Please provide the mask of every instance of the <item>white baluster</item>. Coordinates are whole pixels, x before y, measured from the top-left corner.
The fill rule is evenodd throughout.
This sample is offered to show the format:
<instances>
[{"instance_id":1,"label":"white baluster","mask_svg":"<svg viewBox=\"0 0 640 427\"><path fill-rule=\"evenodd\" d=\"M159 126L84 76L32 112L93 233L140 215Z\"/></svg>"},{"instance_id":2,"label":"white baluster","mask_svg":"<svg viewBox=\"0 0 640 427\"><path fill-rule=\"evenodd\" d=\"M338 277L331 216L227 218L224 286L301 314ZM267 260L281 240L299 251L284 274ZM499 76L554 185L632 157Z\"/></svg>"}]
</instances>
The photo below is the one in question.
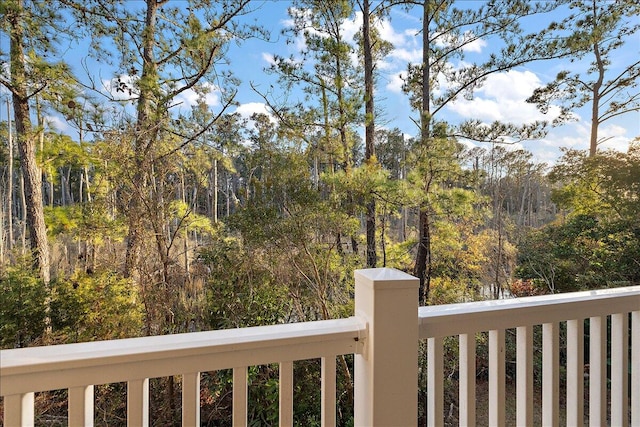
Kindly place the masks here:
<instances>
[{"instance_id":1,"label":"white baluster","mask_svg":"<svg viewBox=\"0 0 640 427\"><path fill-rule=\"evenodd\" d=\"M584 330L583 319L567 320L567 400L567 426L583 427L584 422Z\"/></svg>"},{"instance_id":2,"label":"white baluster","mask_svg":"<svg viewBox=\"0 0 640 427\"><path fill-rule=\"evenodd\" d=\"M476 345L475 334L463 334L459 335L459 363L460 367L459 396L459 423L463 426L472 426L476 424L476 391Z\"/></svg>"},{"instance_id":3,"label":"white baluster","mask_svg":"<svg viewBox=\"0 0 640 427\"><path fill-rule=\"evenodd\" d=\"M516 355L517 361L516 394L516 424L519 426L531 426L533 422L533 340L533 327L529 325L527 326L521 326L517 328L517 351Z\"/></svg>"},{"instance_id":4,"label":"white baluster","mask_svg":"<svg viewBox=\"0 0 640 427\"><path fill-rule=\"evenodd\" d=\"M248 385L247 378L248 372L247 367L238 367L233 369L233 401L232 420L233 427L246 427L248 422L247 418L248 390Z\"/></svg>"},{"instance_id":5,"label":"white baluster","mask_svg":"<svg viewBox=\"0 0 640 427\"><path fill-rule=\"evenodd\" d=\"M149 423L149 416L148 412L149 406L149 379L144 379L140 380L132 380L127 382L127 427L147 427Z\"/></svg>"},{"instance_id":6,"label":"white baluster","mask_svg":"<svg viewBox=\"0 0 640 427\"><path fill-rule=\"evenodd\" d=\"M444 368L443 351L443 337L436 337L427 339L427 361L428 365L427 372L427 424L431 427L440 427L444 425L443 418L443 372Z\"/></svg>"},{"instance_id":7,"label":"white baluster","mask_svg":"<svg viewBox=\"0 0 640 427\"><path fill-rule=\"evenodd\" d=\"M589 425L592 427L599 427L607 424L607 356L606 347L607 321L606 317L599 317L591 317L589 323L589 350L590 354L589 359Z\"/></svg>"},{"instance_id":8,"label":"white baluster","mask_svg":"<svg viewBox=\"0 0 640 427\"><path fill-rule=\"evenodd\" d=\"M324 427L335 427L336 423L336 356L321 357L321 425Z\"/></svg>"},{"instance_id":9,"label":"white baluster","mask_svg":"<svg viewBox=\"0 0 640 427\"><path fill-rule=\"evenodd\" d=\"M620 313L611 315L611 425L618 427L626 427L628 424L628 327L628 313Z\"/></svg>"},{"instance_id":10,"label":"white baluster","mask_svg":"<svg viewBox=\"0 0 640 427\"><path fill-rule=\"evenodd\" d=\"M546 427L557 427L559 424L559 330L557 322L543 324L543 366L542 411L542 425Z\"/></svg>"},{"instance_id":11,"label":"white baluster","mask_svg":"<svg viewBox=\"0 0 640 427\"><path fill-rule=\"evenodd\" d=\"M19 426L30 427L34 425L34 393L26 393L19 395L10 395L4 397L4 426Z\"/></svg>"},{"instance_id":12,"label":"white baluster","mask_svg":"<svg viewBox=\"0 0 640 427\"><path fill-rule=\"evenodd\" d=\"M505 332L501 328L500 330L493 330L489 331L489 425L497 427L505 427Z\"/></svg>"},{"instance_id":13,"label":"white baluster","mask_svg":"<svg viewBox=\"0 0 640 427\"><path fill-rule=\"evenodd\" d=\"M94 388L93 384L88 386L69 388L68 409L69 426L79 426L92 427L94 424Z\"/></svg>"},{"instance_id":14,"label":"white baluster","mask_svg":"<svg viewBox=\"0 0 640 427\"><path fill-rule=\"evenodd\" d=\"M200 373L196 372L197 373L187 373L182 375L182 423L183 427L198 426L200 425Z\"/></svg>"},{"instance_id":15,"label":"white baluster","mask_svg":"<svg viewBox=\"0 0 640 427\"><path fill-rule=\"evenodd\" d=\"M293 426L293 362L281 362L279 365L279 427L288 427Z\"/></svg>"}]
</instances>

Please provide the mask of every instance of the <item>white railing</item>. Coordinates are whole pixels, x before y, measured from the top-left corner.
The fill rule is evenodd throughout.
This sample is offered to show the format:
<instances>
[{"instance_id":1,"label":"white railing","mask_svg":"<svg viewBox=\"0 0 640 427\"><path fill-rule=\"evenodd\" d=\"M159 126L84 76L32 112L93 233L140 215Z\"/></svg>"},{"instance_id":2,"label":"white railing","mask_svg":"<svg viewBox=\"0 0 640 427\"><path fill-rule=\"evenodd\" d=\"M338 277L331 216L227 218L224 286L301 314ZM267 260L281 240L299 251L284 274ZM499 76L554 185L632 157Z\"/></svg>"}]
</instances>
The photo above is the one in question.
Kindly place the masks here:
<instances>
[{"instance_id":1,"label":"white railing","mask_svg":"<svg viewBox=\"0 0 640 427\"><path fill-rule=\"evenodd\" d=\"M489 332L489 368L488 425L493 426L505 426L505 330L516 329L516 426L533 426L533 326L542 324L542 425L548 427L558 426L560 418L559 407L560 353L559 332L561 322L566 324L566 425L575 427L584 425L585 408L584 321L589 319L588 418L590 426L628 426L631 412L631 426L640 427L640 286L554 295L425 307L419 308L420 338L427 339L428 369L428 426L443 426L443 338L453 336L459 336L459 425L470 426L476 424L476 333ZM611 376L607 379L607 316L610 316L610 336ZM631 349L629 345L629 318L631 318ZM607 383L610 379L610 395L607 397ZM629 385L629 366L633 366ZM607 420L609 402L610 416Z\"/></svg>"},{"instance_id":2,"label":"white railing","mask_svg":"<svg viewBox=\"0 0 640 427\"><path fill-rule=\"evenodd\" d=\"M190 427L200 425L200 373L233 368L233 426L247 426L247 367L279 362L279 425L287 426L293 425L293 361L321 358L321 421L323 426L330 427L336 425L336 355L355 354L355 422L361 426L390 425L394 419L406 426L415 415L417 380L414 373L417 362L416 279L398 271L386 269L356 271L356 317L343 319L216 331L8 350L0 350L0 396L4 397L4 427L29 426L34 424L34 392L63 389L68 389L68 422L70 426L92 426L94 421L94 385L121 382L127 382L127 422L129 426L140 427L149 425L149 378L182 376L182 425ZM398 370L390 368L392 362L397 362L406 367ZM410 349L406 354L396 354L397 348ZM397 327L406 332L406 336L395 333ZM387 397L397 404L390 409Z\"/></svg>"},{"instance_id":3,"label":"white railing","mask_svg":"<svg viewBox=\"0 0 640 427\"><path fill-rule=\"evenodd\" d=\"M278 362L280 367L279 398L281 427L293 425L293 361L313 358L322 360L322 426L334 426L336 422L336 355L354 354L354 425L359 426L408 426L417 424L418 339L426 339L428 343L428 425L443 425L443 337L460 336L459 403L459 425L475 425L476 332L489 332L489 426L505 426L505 330L517 328L517 425L531 425L533 409L533 325L543 325L543 426L557 426L559 415L559 322L567 323L567 425L582 426L584 406L583 320L588 318L591 337L590 355L589 418L591 425L606 425L610 399L610 425L625 426L631 412L631 426L640 427L640 333L640 287L441 306L417 307L418 279L393 269L368 269L355 272L355 316L346 319L131 339L0 351L0 394L4 399L4 427L34 425L34 392L68 388L69 426L93 426L93 385L121 382L127 382L127 416L129 426L144 426L149 424L149 377L182 376L182 426L195 426L200 424L200 373L233 368L233 426L247 426L247 367ZM607 397L607 318L611 315L611 394ZM629 357L629 329L631 333L631 361ZM630 383L628 379L629 361L632 367Z\"/></svg>"}]
</instances>

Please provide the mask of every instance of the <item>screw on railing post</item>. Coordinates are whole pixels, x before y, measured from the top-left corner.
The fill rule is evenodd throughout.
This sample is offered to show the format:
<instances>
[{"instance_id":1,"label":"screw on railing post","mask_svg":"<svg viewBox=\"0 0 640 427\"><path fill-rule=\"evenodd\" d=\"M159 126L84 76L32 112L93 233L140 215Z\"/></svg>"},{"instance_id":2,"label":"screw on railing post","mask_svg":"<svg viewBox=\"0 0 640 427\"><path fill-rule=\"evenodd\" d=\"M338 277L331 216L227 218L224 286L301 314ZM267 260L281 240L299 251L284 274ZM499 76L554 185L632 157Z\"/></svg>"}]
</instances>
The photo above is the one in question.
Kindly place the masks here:
<instances>
[{"instance_id":1,"label":"screw on railing post","mask_svg":"<svg viewBox=\"0 0 640 427\"><path fill-rule=\"evenodd\" d=\"M386 268L359 270L355 271L355 315L367 323L368 331L362 354L355 354L354 425L359 426L373 427L388 426L409 426L417 424L418 358L418 279L400 271Z\"/></svg>"}]
</instances>

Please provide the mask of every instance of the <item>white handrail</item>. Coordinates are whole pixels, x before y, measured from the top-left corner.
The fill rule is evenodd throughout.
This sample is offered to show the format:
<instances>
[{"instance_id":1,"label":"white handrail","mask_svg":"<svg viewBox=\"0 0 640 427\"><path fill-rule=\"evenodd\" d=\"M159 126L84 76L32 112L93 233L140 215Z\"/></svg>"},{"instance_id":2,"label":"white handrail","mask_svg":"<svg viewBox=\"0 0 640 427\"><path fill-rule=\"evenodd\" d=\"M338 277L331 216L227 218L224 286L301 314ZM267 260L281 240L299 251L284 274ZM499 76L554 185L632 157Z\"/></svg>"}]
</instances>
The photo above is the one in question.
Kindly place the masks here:
<instances>
[{"instance_id":1,"label":"white handrail","mask_svg":"<svg viewBox=\"0 0 640 427\"><path fill-rule=\"evenodd\" d=\"M0 395L4 396L98 384L210 371L236 367L275 363L285 360L299 360L344 354L359 353L366 329L366 325L354 317L342 319L256 327L84 343L4 350L0 351L1 369Z\"/></svg>"},{"instance_id":2,"label":"white handrail","mask_svg":"<svg viewBox=\"0 0 640 427\"><path fill-rule=\"evenodd\" d=\"M451 336L467 333L513 328L529 325L538 325L551 322L606 315L623 312L632 312L640 309L640 286L630 286L617 288L560 294L516 298L421 307L419 309L419 317L420 339Z\"/></svg>"}]
</instances>

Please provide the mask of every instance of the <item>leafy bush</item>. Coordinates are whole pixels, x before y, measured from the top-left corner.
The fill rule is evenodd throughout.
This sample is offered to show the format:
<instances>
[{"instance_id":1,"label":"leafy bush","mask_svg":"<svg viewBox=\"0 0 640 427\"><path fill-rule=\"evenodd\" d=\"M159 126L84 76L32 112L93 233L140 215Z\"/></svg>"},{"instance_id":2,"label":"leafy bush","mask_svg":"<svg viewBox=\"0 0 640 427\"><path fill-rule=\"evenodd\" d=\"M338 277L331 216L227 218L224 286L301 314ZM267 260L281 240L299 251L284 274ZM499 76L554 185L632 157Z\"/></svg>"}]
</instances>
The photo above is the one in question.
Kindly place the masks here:
<instances>
[{"instance_id":1,"label":"leafy bush","mask_svg":"<svg viewBox=\"0 0 640 427\"><path fill-rule=\"evenodd\" d=\"M0 348L9 348L29 346L43 335L45 329L46 307L46 290L43 283L28 265L27 261L23 260L14 266L9 267L5 270L0 272Z\"/></svg>"},{"instance_id":2,"label":"leafy bush","mask_svg":"<svg viewBox=\"0 0 640 427\"><path fill-rule=\"evenodd\" d=\"M121 277L111 272L106 272L94 275L89 275L82 273L76 273L67 279L59 279L52 282L51 317L52 327L59 341L76 342L116 339L137 336L141 334L143 322L143 310L136 290L132 281Z\"/></svg>"}]
</instances>

